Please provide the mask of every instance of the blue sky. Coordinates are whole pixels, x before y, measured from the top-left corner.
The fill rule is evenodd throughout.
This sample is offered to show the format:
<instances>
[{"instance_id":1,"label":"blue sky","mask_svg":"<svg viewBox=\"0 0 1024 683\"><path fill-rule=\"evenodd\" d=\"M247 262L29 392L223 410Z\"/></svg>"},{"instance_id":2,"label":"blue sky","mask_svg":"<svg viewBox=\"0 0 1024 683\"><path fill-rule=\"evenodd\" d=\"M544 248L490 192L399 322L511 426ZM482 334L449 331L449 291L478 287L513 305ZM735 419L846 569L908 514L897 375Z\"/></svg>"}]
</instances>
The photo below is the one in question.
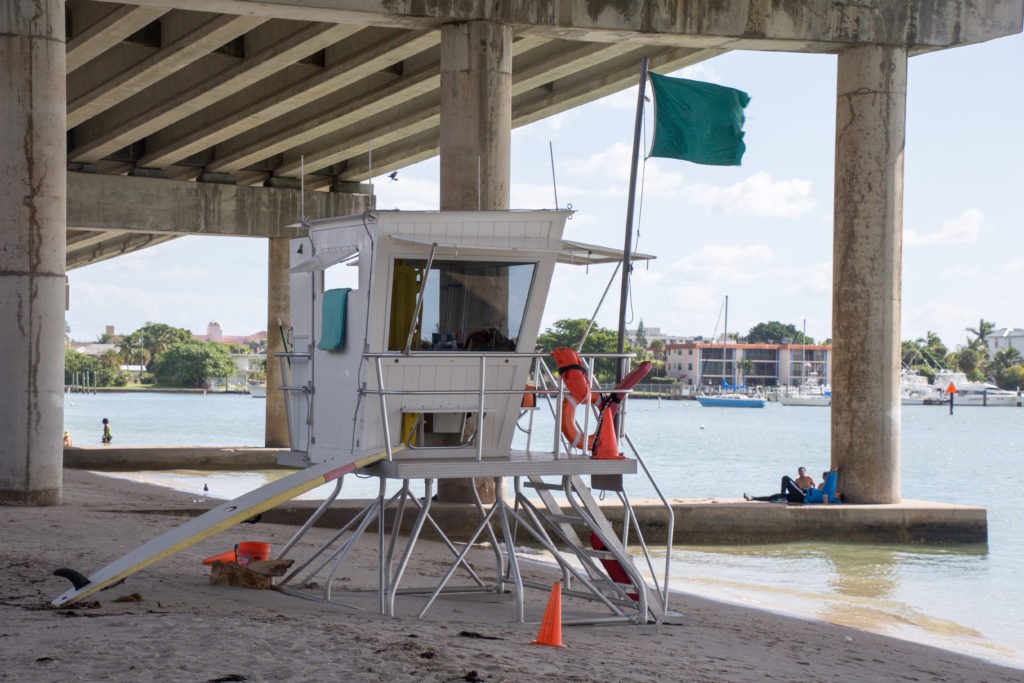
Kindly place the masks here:
<instances>
[{"instance_id":1,"label":"blue sky","mask_svg":"<svg viewBox=\"0 0 1024 683\"><path fill-rule=\"evenodd\" d=\"M827 55L734 52L674 74L741 88L753 98L746 111L746 154L741 167L710 167L662 158L644 163L637 246L659 259L636 268L633 281L630 328L640 322L674 335L712 335L724 297L729 296L729 331L743 333L758 322L776 320L802 327L816 340L831 336L832 218L836 57ZM1024 305L1018 284L1024 277L1024 183L1021 114L1024 110L1024 36L913 57L909 67L905 168L902 339L912 339L934 330L951 348L963 342L981 318L1006 327L1024 326ZM110 323L123 333L154 320L204 333L209 320L219 320L226 334L249 334L266 328L266 243L260 239L190 237L70 272L71 307L66 316L75 340L94 340ZM520 129L513 131L512 208L552 208L554 200L549 143L553 147L559 204L577 211L565 229L566 238L622 247L636 87ZM611 274L610 267L583 268L559 266L544 317L544 328L565 317L591 317ZM437 209L439 168L435 158L399 171L398 181L375 177L379 208ZM614 330L618 311L617 283L598 315L599 323Z\"/></svg>"}]
</instances>

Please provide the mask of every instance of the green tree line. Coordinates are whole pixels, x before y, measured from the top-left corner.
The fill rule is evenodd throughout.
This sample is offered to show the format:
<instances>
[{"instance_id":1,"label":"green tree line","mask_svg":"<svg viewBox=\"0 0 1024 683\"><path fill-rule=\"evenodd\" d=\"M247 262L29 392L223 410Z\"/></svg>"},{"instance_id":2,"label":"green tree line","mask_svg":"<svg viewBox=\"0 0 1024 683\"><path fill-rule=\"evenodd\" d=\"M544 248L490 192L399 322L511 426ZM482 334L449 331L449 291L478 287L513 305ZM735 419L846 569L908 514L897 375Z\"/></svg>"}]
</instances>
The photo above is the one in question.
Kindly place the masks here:
<instances>
[{"instance_id":1,"label":"green tree line","mask_svg":"<svg viewBox=\"0 0 1024 683\"><path fill-rule=\"evenodd\" d=\"M114 342L117 346L98 357L92 357L72 349L67 345L65 353L65 384L73 383L76 373L91 373L98 387L125 386L129 380L128 373L119 369L123 365L141 365L147 369L140 378L141 383L172 387L207 388L211 379L235 376L237 366L231 356L232 347L215 341L202 341L193 338L190 331L160 323L147 322L142 327L116 340L105 334L98 339L100 343Z\"/></svg>"}]
</instances>

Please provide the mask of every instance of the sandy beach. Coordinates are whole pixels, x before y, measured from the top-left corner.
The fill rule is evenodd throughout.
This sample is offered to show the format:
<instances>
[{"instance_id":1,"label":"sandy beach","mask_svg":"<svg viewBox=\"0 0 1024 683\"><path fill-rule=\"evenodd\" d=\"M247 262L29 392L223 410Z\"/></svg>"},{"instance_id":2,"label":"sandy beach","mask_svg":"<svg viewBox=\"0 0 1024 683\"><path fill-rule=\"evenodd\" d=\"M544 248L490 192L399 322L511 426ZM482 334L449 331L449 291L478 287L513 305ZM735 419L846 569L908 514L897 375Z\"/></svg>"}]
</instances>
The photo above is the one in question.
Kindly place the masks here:
<instances>
[{"instance_id":1,"label":"sandy beach","mask_svg":"<svg viewBox=\"0 0 1024 683\"><path fill-rule=\"evenodd\" d=\"M226 550L239 540L263 540L280 549L294 533L294 527L268 524L243 525L161 561L93 599L62 609L50 608L50 601L70 586L65 579L51 575L56 567L72 567L88 574L183 521L181 517L137 512L191 503L190 495L65 469L63 505L43 508L4 507L0 513L0 564L0 679L24 681L113 680L136 681L398 681L530 681L548 678L566 681L745 681L809 679L856 681L1023 681L1024 672L934 648L814 621L802 620L679 594L671 605L684 616L674 624L565 626L561 635L566 648L533 646L548 596L543 591L527 591L527 624L516 624L508 595L445 597L422 620L415 617L425 599L419 595L399 599L396 618L378 615L369 596L355 597L350 603L367 609L325 604L269 591L211 585L201 558ZM431 585L449 564L450 553L442 545L421 540L403 585ZM346 563L346 583L372 586L376 571L375 543L367 540ZM297 555L329 537L330 530L314 529L296 549ZM563 601L564 616L593 607ZM545 568L528 568L538 580L552 580Z\"/></svg>"}]
</instances>

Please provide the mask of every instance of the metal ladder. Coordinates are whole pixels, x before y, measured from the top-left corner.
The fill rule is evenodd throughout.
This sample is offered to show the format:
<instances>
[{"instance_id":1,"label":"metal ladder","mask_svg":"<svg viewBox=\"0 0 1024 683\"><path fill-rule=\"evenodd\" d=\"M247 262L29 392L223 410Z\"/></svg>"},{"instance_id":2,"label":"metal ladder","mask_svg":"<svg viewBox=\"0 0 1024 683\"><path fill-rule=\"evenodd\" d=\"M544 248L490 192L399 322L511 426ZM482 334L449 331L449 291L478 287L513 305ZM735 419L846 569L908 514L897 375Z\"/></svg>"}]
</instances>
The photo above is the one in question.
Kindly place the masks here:
<instances>
[{"instance_id":1,"label":"metal ladder","mask_svg":"<svg viewBox=\"0 0 1024 683\"><path fill-rule=\"evenodd\" d=\"M563 573L563 594L599 601L612 612L609 617L579 619L575 623L595 623L624 620L633 623L661 622L666 616L666 596L658 589L647 584L626 548L633 512L628 500L624 500L624 530L622 539L618 536L580 475L562 475L558 483L544 481L543 476L527 476L525 482L516 481L516 497L513 515L523 529L536 539L554 558ZM541 502L540 507L523 494L523 487L535 490ZM563 509L553 491L563 491L570 509ZM581 528L592 537L585 542L576 531ZM639 543L646 556L647 550L641 539Z\"/></svg>"}]
</instances>

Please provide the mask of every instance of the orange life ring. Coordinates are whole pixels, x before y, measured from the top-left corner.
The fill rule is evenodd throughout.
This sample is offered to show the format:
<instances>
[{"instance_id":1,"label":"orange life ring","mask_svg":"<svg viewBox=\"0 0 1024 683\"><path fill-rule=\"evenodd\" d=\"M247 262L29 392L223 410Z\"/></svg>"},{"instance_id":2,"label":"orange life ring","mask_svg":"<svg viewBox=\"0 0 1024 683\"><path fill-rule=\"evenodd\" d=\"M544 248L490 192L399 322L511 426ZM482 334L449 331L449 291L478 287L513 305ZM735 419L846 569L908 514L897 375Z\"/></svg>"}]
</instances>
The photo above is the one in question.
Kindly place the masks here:
<instances>
[{"instance_id":1,"label":"orange life ring","mask_svg":"<svg viewBox=\"0 0 1024 683\"><path fill-rule=\"evenodd\" d=\"M563 436L572 448L591 450L596 434L585 435L582 429L578 429L575 418L575 409L577 405L572 399L567 397L563 400L561 410L560 428ZM586 441L584 446L584 436L586 436Z\"/></svg>"},{"instance_id":2,"label":"orange life ring","mask_svg":"<svg viewBox=\"0 0 1024 683\"><path fill-rule=\"evenodd\" d=\"M551 352L557 366L560 378L574 402L574 406L589 402L591 397L589 375L578 354L575 350L567 347L558 347Z\"/></svg>"},{"instance_id":3,"label":"orange life ring","mask_svg":"<svg viewBox=\"0 0 1024 683\"><path fill-rule=\"evenodd\" d=\"M561 405L560 427L561 433L571 447L589 451L594 459L621 459L618 449L614 420L622 394L614 392L606 396L591 392L589 376L577 352L569 347L558 347L551 353L558 366L559 375L568 393ZM580 404L599 404L599 415L594 433L587 436L576 424L575 411ZM617 384L616 390L630 389L650 371L651 363L645 362Z\"/></svg>"},{"instance_id":4,"label":"orange life ring","mask_svg":"<svg viewBox=\"0 0 1024 683\"><path fill-rule=\"evenodd\" d=\"M574 349L567 347L558 347L551 352L557 366L559 377L565 387L567 394L562 403L560 425L561 432L571 447L590 450L596 435L585 435L577 427L575 419L575 410L579 405L591 403L595 396L591 395L589 375L578 354Z\"/></svg>"},{"instance_id":5,"label":"orange life ring","mask_svg":"<svg viewBox=\"0 0 1024 683\"><path fill-rule=\"evenodd\" d=\"M653 364L649 361L642 362L616 385L615 390L606 395L591 393L588 373L576 351L567 347L560 347L551 352L559 368L559 374L569 394L563 401L561 408L560 425L561 433L571 447L589 451L594 459L620 459L624 457L619 453L614 423L616 414L624 395L621 391L630 389L638 383L650 372ZM594 433L586 436L577 426L575 419L575 410L579 404L598 404L599 415Z\"/></svg>"}]
</instances>

